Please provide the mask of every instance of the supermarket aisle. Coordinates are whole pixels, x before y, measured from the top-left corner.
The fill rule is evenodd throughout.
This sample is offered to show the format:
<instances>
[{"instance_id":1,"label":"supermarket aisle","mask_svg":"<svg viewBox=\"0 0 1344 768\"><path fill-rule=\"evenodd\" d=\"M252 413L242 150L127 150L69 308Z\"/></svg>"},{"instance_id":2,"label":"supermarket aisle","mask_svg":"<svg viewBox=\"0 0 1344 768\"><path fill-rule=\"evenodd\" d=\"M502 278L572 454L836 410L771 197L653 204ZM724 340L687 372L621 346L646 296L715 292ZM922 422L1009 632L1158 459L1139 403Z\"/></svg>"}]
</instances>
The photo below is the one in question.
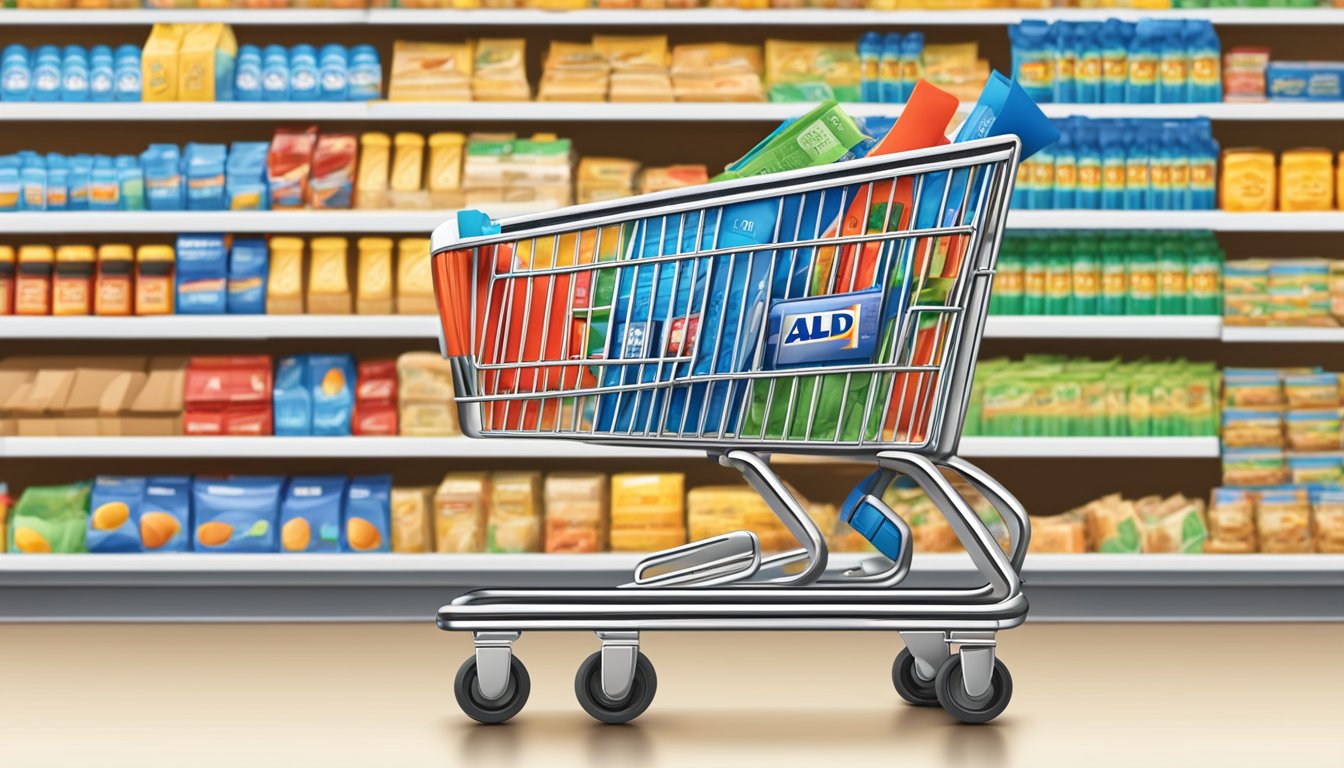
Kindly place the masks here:
<instances>
[{"instance_id":1,"label":"supermarket aisle","mask_svg":"<svg viewBox=\"0 0 1344 768\"><path fill-rule=\"evenodd\" d=\"M599 727L574 702L571 677L579 661L597 646L580 634L524 636L518 647L534 678L532 701L514 724L500 727L472 727L452 703L451 676L469 649L466 639L439 632L426 625L10 626L0 630L4 666L0 737L6 764L18 766L299 766L501 765L694 766L775 764L1004 766L1337 765L1344 743L1338 724L1338 693L1344 685L1344 625L1035 625L1003 635L1004 656L1016 678L1014 703L993 727L958 726L939 712L900 705L886 675L898 645L894 636L874 634L649 635L644 643L660 674L659 696L648 714L631 727Z\"/></svg>"}]
</instances>

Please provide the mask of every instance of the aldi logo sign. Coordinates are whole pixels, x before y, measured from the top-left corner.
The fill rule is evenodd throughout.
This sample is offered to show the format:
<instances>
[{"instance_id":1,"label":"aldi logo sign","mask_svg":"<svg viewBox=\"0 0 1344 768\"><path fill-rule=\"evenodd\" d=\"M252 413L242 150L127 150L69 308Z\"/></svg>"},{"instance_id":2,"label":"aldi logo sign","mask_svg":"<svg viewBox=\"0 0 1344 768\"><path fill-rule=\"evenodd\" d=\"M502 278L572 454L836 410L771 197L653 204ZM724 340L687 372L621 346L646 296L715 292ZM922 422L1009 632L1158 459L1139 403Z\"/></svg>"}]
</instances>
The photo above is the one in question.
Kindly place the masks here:
<instances>
[{"instance_id":1,"label":"aldi logo sign","mask_svg":"<svg viewBox=\"0 0 1344 768\"><path fill-rule=\"evenodd\" d=\"M871 361L876 345L882 298L880 289L862 292L777 301L771 308L767 338L767 363L779 368L850 364Z\"/></svg>"}]
</instances>

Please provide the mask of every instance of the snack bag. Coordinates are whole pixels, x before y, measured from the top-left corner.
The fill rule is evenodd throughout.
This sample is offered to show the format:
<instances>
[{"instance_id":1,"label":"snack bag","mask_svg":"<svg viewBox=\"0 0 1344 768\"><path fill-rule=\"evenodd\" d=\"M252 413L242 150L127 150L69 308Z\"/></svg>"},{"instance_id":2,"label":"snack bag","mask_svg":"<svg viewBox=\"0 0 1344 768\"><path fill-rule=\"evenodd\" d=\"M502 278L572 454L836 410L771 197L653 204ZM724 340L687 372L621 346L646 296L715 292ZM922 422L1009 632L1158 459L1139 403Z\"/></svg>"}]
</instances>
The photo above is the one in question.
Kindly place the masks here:
<instances>
[{"instance_id":1,"label":"snack bag","mask_svg":"<svg viewBox=\"0 0 1344 768\"><path fill-rule=\"evenodd\" d=\"M200 552L276 552L279 548L278 526L280 502L285 483L284 477L234 477L230 478L198 478L193 487L195 522L194 550Z\"/></svg>"},{"instance_id":2,"label":"snack bag","mask_svg":"<svg viewBox=\"0 0 1344 768\"><path fill-rule=\"evenodd\" d=\"M393 552L404 553L417 553L432 552L434 547L432 518L434 487L414 487L412 488L393 488L390 499L391 548Z\"/></svg>"},{"instance_id":3,"label":"snack bag","mask_svg":"<svg viewBox=\"0 0 1344 768\"><path fill-rule=\"evenodd\" d=\"M1143 551L1147 553L1198 553L1203 551L1209 533L1204 518L1204 506L1202 500L1186 498L1179 493L1165 500L1156 500L1150 503L1140 500L1138 505L1143 522Z\"/></svg>"},{"instance_id":4,"label":"snack bag","mask_svg":"<svg viewBox=\"0 0 1344 768\"><path fill-rule=\"evenodd\" d=\"M483 551L485 542L487 501L489 489L487 473L448 473L435 491L434 512L435 551L442 553L470 553Z\"/></svg>"},{"instance_id":5,"label":"snack bag","mask_svg":"<svg viewBox=\"0 0 1344 768\"><path fill-rule=\"evenodd\" d=\"M1313 551L1313 541L1311 529L1311 512L1307 490L1298 488L1268 489L1260 492L1257 507L1257 527L1259 535L1260 553L1305 553Z\"/></svg>"},{"instance_id":6,"label":"snack bag","mask_svg":"<svg viewBox=\"0 0 1344 768\"><path fill-rule=\"evenodd\" d=\"M277 361L272 392L273 404L274 432L275 436L306 436L312 434L312 394L309 375L308 357L304 355L284 357Z\"/></svg>"},{"instance_id":7,"label":"snack bag","mask_svg":"<svg viewBox=\"0 0 1344 768\"><path fill-rule=\"evenodd\" d=\"M1328 488L1317 491L1313 504L1316 551L1323 553L1344 553L1344 489L1336 488Z\"/></svg>"},{"instance_id":8,"label":"snack bag","mask_svg":"<svg viewBox=\"0 0 1344 768\"><path fill-rule=\"evenodd\" d=\"M12 554L53 554L85 552L86 521L88 514L91 487L88 482L57 486L29 486L22 494L12 510L9 518L7 549Z\"/></svg>"},{"instance_id":9,"label":"snack bag","mask_svg":"<svg viewBox=\"0 0 1344 768\"><path fill-rule=\"evenodd\" d=\"M308 194L309 206L314 209L348 209L352 207L358 138L353 134L323 134L317 138L312 157L311 177L309 181Z\"/></svg>"},{"instance_id":10,"label":"snack bag","mask_svg":"<svg viewBox=\"0 0 1344 768\"><path fill-rule=\"evenodd\" d=\"M147 478L139 520L141 545L144 552L183 552L191 550L192 510L192 478L185 476L161 476Z\"/></svg>"},{"instance_id":11,"label":"snack bag","mask_svg":"<svg viewBox=\"0 0 1344 768\"><path fill-rule=\"evenodd\" d=\"M1211 553L1251 553L1256 551L1257 544L1254 496L1249 490L1235 488L1214 488L1207 518L1208 536L1203 551Z\"/></svg>"},{"instance_id":12,"label":"snack bag","mask_svg":"<svg viewBox=\"0 0 1344 768\"><path fill-rule=\"evenodd\" d=\"M1144 536L1143 525L1133 502L1122 499L1117 493L1091 503L1082 509L1082 513L1088 522L1089 538L1095 551L1101 553L1138 553L1142 551Z\"/></svg>"},{"instance_id":13,"label":"snack bag","mask_svg":"<svg viewBox=\"0 0 1344 768\"><path fill-rule=\"evenodd\" d=\"M267 176L270 198L270 208L274 210L303 208L310 199L309 190L309 180L317 134L316 126L302 129L279 129L274 134L267 157Z\"/></svg>"},{"instance_id":14,"label":"snack bag","mask_svg":"<svg viewBox=\"0 0 1344 768\"><path fill-rule=\"evenodd\" d=\"M351 424L354 410L355 362L351 355L311 355L307 357L308 369L307 381L311 387L312 417L312 434L320 436L347 436L351 434Z\"/></svg>"},{"instance_id":15,"label":"snack bag","mask_svg":"<svg viewBox=\"0 0 1344 768\"><path fill-rule=\"evenodd\" d=\"M544 551L548 553L588 553L604 551L606 547L606 524L608 517L607 492L607 477L600 473L550 473L545 477L544 492Z\"/></svg>"},{"instance_id":16,"label":"snack bag","mask_svg":"<svg viewBox=\"0 0 1344 768\"><path fill-rule=\"evenodd\" d=\"M541 516L541 475L534 472L495 472L491 479L485 548L487 552L541 552L542 535Z\"/></svg>"},{"instance_id":17,"label":"snack bag","mask_svg":"<svg viewBox=\"0 0 1344 768\"><path fill-rule=\"evenodd\" d=\"M86 543L89 552L142 552L140 521L145 496L146 479L142 477L120 477L100 476L95 480L91 494Z\"/></svg>"},{"instance_id":18,"label":"snack bag","mask_svg":"<svg viewBox=\"0 0 1344 768\"><path fill-rule=\"evenodd\" d=\"M347 486L347 478L339 476L298 476L291 478L280 510L281 552L340 552L341 520Z\"/></svg>"},{"instance_id":19,"label":"snack bag","mask_svg":"<svg viewBox=\"0 0 1344 768\"><path fill-rule=\"evenodd\" d=\"M391 476L357 476L352 479L346 499L341 541L341 551L362 553L373 552L390 552L390 514Z\"/></svg>"}]
</instances>

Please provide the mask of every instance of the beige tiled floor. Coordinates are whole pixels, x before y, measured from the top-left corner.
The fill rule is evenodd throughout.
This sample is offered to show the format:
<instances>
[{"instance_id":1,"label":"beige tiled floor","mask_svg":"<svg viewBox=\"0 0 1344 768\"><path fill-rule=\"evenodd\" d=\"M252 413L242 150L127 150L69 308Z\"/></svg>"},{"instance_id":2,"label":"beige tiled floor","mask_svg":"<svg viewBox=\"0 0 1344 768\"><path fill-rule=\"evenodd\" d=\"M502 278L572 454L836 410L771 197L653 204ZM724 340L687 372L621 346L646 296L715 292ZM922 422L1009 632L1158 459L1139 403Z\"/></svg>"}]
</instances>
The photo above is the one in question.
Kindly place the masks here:
<instances>
[{"instance_id":1,"label":"beige tiled floor","mask_svg":"<svg viewBox=\"0 0 1344 768\"><path fill-rule=\"evenodd\" d=\"M455 709L451 677L471 646L467 640L426 625L0 626L0 764L8 766L247 766L667 766L781 765L840 766L1200 766L1343 766L1344 625L1034 625L1001 635L1002 656L1015 676L1015 697L1007 713L989 727L958 726L938 710L917 710L900 704L888 681L898 639L880 634L651 634L644 641L661 681L652 709L632 727L601 727L587 718L572 697L574 668L597 642L582 634L524 636L516 648L533 675L533 699L512 725L474 727Z\"/></svg>"}]
</instances>

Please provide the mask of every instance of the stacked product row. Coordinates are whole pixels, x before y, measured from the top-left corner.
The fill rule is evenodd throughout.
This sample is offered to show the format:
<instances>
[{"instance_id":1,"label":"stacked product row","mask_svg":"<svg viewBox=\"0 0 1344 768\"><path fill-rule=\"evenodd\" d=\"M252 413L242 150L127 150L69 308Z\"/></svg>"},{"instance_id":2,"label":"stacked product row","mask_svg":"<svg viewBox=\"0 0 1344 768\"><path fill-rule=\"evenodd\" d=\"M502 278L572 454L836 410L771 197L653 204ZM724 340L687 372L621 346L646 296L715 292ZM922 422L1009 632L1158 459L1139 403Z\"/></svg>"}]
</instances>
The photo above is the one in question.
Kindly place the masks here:
<instances>
[{"instance_id":1,"label":"stacked product row","mask_svg":"<svg viewBox=\"0 0 1344 768\"><path fill-rule=\"evenodd\" d=\"M167 436L180 435L303 436L396 435L426 437L454 436L458 431L449 364L437 353L411 352L394 359L356 361L351 355L290 355L273 362L270 356L196 357L87 357L83 358L11 357L0 361L0 435L39 436Z\"/></svg>"},{"instance_id":2,"label":"stacked product row","mask_svg":"<svg viewBox=\"0 0 1344 768\"><path fill-rule=\"evenodd\" d=\"M4 0L3 7L42 9L66 8L105 9L156 8L236 8L259 9L295 8L407 8L424 9L529 8L550 10L607 9L691 9L695 8L782 9L810 8L815 9L932 10L981 10L994 8L1041 9L1053 7L1093 7L1091 0L1068 0L1052 3L1047 0ZM1145 10L1251 7L1256 8L1303 8L1330 7L1331 0L1116 0L1105 5L1110 8L1141 8ZM1341 0L1332 0L1337 8Z\"/></svg>"},{"instance_id":3,"label":"stacked product row","mask_svg":"<svg viewBox=\"0 0 1344 768\"><path fill-rule=\"evenodd\" d=\"M0 315L53 316L105 315L124 316L246 314L432 314L435 310L429 264L429 239L404 237L395 244L391 238L371 237L358 238L353 280L350 274L350 240L342 237L318 237L307 243L298 237L244 238L205 234L178 236L175 246L163 244L133 246L122 244L48 246L44 245L0 246Z\"/></svg>"},{"instance_id":4,"label":"stacked product row","mask_svg":"<svg viewBox=\"0 0 1344 768\"><path fill-rule=\"evenodd\" d=\"M1328 211L1344 205L1344 150L1339 152L1340 161L1336 169L1335 153L1325 148L1301 148L1284 151L1277 158L1274 152L1258 148L1227 149L1223 154L1220 193L1220 207L1225 210L1243 212L1296 211Z\"/></svg>"},{"instance_id":5,"label":"stacked product row","mask_svg":"<svg viewBox=\"0 0 1344 768\"><path fill-rule=\"evenodd\" d=\"M1315 368L1291 369L1229 369L1224 373L1222 422L1223 478L1228 485L1271 487L1287 484L1298 486L1344 486L1344 431L1340 425L1344 412L1344 391L1339 374Z\"/></svg>"},{"instance_id":6,"label":"stacked product row","mask_svg":"<svg viewBox=\"0 0 1344 768\"><path fill-rule=\"evenodd\" d=\"M1334 327L1344 324L1344 260L1312 258L1281 259L1249 259L1227 263L1225 277L1225 322L1231 325L1253 325Z\"/></svg>"}]
</instances>

